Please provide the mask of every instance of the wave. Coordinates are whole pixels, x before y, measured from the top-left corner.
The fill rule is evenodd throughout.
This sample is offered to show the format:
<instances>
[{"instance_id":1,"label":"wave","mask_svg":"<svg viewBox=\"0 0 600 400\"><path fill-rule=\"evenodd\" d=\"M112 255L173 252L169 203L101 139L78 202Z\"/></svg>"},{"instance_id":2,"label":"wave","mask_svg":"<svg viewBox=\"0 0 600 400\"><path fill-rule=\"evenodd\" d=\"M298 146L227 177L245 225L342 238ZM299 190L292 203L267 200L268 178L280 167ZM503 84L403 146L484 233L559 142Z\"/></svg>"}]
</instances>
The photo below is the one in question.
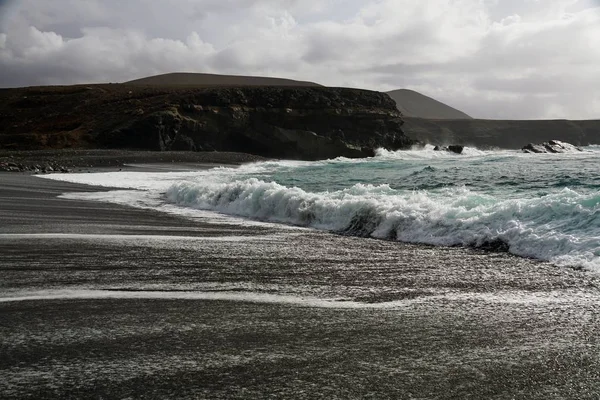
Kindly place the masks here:
<instances>
[{"instance_id":1,"label":"wave","mask_svg":"<svg viewBox=\"0 0 600 400\"><path fill-rule=\"evenodd\" d=\"M481 150L475 147L465 146L461 154L457 154L449 151L438 151L434 150L435 146L428 144L424 146L416 146L409 150L404 150L392 151L381 148L376 150L376 154L375 158L390 160L433 159L440 159L451 158L458 159L468 157L478 157L494 155L513 155L519 152L515 150Z\"/></svg>"},{"instance_id":2,"label":"wave","mask_svg":"<svg viewBox=\"0 0 600 400\"><path fill-rule=\"evenodd\" d=\"M445 246L466 246L508 251L517 255L551 261L556 264L600 269L600 192L582 194L566 189L537 198L525 199L501 199L473 192L463 187L446 189L439 193L417 192L404 193L392 189L387 185L358 184L343 190L331 192L310 193L296 187L289 187L253 178L224 183L198 183L182 182L172 185L165 194L169 202L182 206L215 211L255 219L318 228L353 235Z\"/></svg>"},{"instance_id":3,"label":"wave","mask_svg":"<svg viewBox=\"0 0 600 400\"><path fill-rule=\"evenodd\" d=\"M462 153L458 154L447 151L435 151L433 145L427 144L424 146L415 146L409 150L402 150L392 151L381 148L376 150L375 159L394 160L409 160L432 159L459 159L494 156L495 157L516 157L531 158L531 155L525 154L520 150L498 149L492 149L482 150L475 147L468 146L464 146ZM591 153L600 153L600 145L589 145L581 147L582 152L555 154L548 154L548 156L557 157L562 157L585 156Z\"/></svg>"}]
</instances>

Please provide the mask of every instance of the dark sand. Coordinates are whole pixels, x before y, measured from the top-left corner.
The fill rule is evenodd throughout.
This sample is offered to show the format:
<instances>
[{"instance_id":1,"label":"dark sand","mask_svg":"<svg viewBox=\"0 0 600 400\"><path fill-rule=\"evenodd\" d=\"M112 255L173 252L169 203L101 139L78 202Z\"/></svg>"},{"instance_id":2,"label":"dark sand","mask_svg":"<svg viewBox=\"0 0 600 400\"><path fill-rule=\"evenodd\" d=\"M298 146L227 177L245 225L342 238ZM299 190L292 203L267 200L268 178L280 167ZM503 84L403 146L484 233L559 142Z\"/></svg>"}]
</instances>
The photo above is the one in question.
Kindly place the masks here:
<instances>
[{"instance_id":1,"label":"dark sand","mask_svg":"<svg viewBox=\"0 0 600 400\"><path fill-rule=\"evenodd\" d=\"M158 163L170 165L174 168L188 165L200 166L217 165L240 165L238 164L267 160L263 157L244 153L224 152L161 151L144 151L109 149L100 149L90 150L74 149L19 151L0 149L0 165L11 163L29 167L36 166L42 167L48 165L67 168L72 172L90 172L98 168L121 168L129 164L137 164Z\"/></svg>"},{"instance_id":2,"label":"dark sand","mask_svg":"<svg viewBox=\"0 0 600 400\"><path fill-rule=\"evenodd\" d=\"M191 220L156 212L99 203L56 198L63 192L104 190L42 179L19 173L0 173L0 390L0 398L309 398L484 399L597 399L600 393L599 279L595 275L502 254L492 254L463 249L417 246L273 226L244 226L201 219ZM28 300L15 300L27 295L38 296Z\"/></svg>"}]
</instances>

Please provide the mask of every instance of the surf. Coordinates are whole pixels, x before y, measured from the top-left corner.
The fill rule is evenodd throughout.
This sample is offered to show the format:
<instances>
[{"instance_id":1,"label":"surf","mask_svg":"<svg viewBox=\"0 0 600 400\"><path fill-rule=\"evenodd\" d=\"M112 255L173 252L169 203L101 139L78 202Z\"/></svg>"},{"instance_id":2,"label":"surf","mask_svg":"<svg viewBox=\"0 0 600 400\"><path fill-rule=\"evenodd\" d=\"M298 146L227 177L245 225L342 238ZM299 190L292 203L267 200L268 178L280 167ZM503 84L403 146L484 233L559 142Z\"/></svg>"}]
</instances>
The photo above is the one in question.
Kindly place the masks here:
<instances>
[{"instance_id":1,"label":"surf","mask_svg":"<svg viewBox=\"0 0 600 400\"><path fill-rule=\"evenodd\" d=\"M512 150L482 150L467 148L464 154L441 152L426 148L394 152L379 150L375 157L357 160L342 158L312 162L276 160L244 165L237 168L223 167L200 171L147 173L126 172L56 175L48 177L72 182L129 189L99 194L78 194L95 199L189 215L195 211L209 211L251 220L320 229L347 235L441 246L461 246L508 252L516 255L544 260L560 265L585 268L600 271L600 147L588 147L581 154L555 155L528 155Z\"/></svg>"},{"instance_id":2,"label":"surf","mask_svg":"<svg viewBox=\"0 0 600 400\"><path fill-rule=\"evenodd\" d=\"M578 265L600 270L600 193L583 195L568 189L538 198L515 200L503 200L481 195L464 188L448 189L439 197L423 191L405 194L396 192L388 186L356 185L341 191L314 193L252 178L247 180L210 185L183 183L174 184L166 192L167 201L181 206L215 211L247 218L316 228L351 235L414 243L449 246L461 246L505 250L517 255L550 261L562 265Z\"/></svg>"}]
</instances>

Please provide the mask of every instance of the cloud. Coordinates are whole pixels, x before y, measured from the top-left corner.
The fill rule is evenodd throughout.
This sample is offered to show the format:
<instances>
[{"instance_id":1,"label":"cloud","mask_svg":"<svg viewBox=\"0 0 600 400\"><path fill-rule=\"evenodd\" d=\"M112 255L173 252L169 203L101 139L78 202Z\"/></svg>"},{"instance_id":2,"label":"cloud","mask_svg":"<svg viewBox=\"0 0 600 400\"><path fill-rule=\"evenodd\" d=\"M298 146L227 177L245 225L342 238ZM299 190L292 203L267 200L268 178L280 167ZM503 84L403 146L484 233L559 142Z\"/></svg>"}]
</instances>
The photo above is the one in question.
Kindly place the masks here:
<instances>
[{"instance_id":1,"label":"cloud","mask_svg":"<svg viewBox=\"0 0 600 400\"><path fill-rule=\"evenodd\" d=\"M203 42L196 33L192 33L185 41L159 38L149 38L139 32L126 30L103 28L83 28L81 37L73 39L64 38L53 32L43 32L31 26L26 32L16 38L17 43L13 43L11 35L7 35L6 42L0 54L0 62L8 73L1 78L0 83L6 86L16 86L38 84L52 84L117 81L125 80L135 77L163 72L168 66L177 70L189 70L208 62L214 51L211 45Z\"/></svg>"},{"instance_id":2,"label":"cloud","mask_svg":"<svg viewBox=\"0 0 600 400\"><path fill-rule=\"evenodd\" d=\"M0 86L59 84L128 80L152 74L179 71L266 75L316 81L328 85L388 90L404 87L415 89L477 117L490 118L600 118L600 96L589 89L600 84L596 66L600 64L600 2L589 0L425 0L418 2L410 0L348 0L183 0L164 2L156 0L100 1L55 0L51 2L23 0L0 6L0 13L11 15L0 26Z\"/></svg>"}]
</instances>

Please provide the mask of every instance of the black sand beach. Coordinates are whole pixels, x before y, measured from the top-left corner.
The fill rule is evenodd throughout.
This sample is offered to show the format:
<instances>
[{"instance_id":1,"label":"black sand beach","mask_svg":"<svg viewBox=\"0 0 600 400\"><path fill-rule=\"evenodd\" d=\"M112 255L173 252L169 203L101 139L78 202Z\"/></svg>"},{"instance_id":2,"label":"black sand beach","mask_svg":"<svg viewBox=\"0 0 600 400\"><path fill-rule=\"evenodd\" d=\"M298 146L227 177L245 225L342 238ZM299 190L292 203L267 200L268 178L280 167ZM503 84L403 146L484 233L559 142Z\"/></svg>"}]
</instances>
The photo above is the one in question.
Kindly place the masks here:
<instances>
[{"instance_id":1,"label":"black sand beach","mask_svg":"<svg viewBox=\"0 0 600 400\"><path fill-rule=\"evenodd\" d=\"M21 173L0 173L0 398L262 398L529 399L597 399L600 392L600 337L598 308L600 279L593 274L508 255L455 248L438 248L351 237L274 225L234 224L228 219L191 219L109 204L57 198L63 192L106 190L52 181Z\"/></svg>"}]
</instances>

